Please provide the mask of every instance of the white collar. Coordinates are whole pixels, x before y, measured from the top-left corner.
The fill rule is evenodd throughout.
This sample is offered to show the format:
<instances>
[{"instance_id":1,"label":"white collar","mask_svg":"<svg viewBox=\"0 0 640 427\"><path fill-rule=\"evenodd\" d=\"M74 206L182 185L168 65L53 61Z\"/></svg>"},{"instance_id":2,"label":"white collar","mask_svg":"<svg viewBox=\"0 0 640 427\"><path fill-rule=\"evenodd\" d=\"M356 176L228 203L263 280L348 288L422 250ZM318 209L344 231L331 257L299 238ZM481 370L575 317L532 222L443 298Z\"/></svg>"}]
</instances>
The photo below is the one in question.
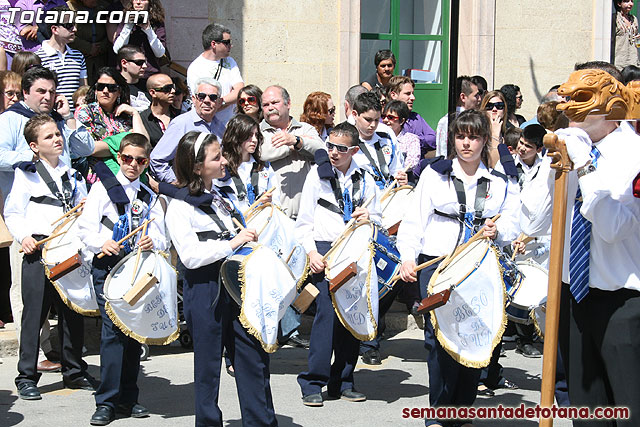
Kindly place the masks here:
<instances>
[{"instance_id":1,"label":"white collar","mask_svg":"<svg viewBox=\"0 0 640 427\"><path fill-rule=\"evenodd\" d=\"M492 179L492 176L490 172L486 167L482 161L481 161L475 174L469 179L476 181L482 177L489 179ZM465 181L466 173L462 169L459 162L457 157L452 160L452 171L454 176L460 177L464 183Z\"/></svg>"},{"instance_id":2,"label":"white collar","mask_svg":"<svg viewBox=\"0 0 640 427\"><path fill-rule=\"evenodd\" d=\"M49 44L49 40L45 40L41 45L46 55L49 56L56 54L60 55L64 55L68 52L69 48L66 44L65 46L65 50L64 52L60 52L54 48Z\"/></svg>"}]
</instances>

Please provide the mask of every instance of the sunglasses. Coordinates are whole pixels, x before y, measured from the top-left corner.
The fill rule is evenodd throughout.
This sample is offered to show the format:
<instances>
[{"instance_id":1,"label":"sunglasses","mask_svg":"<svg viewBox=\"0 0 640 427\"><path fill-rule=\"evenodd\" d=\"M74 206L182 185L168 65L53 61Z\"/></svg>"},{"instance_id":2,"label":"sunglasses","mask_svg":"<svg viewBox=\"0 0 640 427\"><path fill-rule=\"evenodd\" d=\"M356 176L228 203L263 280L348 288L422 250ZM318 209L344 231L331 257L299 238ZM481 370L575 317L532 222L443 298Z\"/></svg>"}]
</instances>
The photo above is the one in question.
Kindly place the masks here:
<instances>
[{"instance_id":1,"label":"sunglasses","mask_svg":"<svg viewBox=\"0 0 640 427\"><path fill-rule=\"evenodd\" d=\"M161 87L155 88L153 89L156 91L164 93L169 93L173 90L176 90L176 94L177 92L175 84L171 83L172 84L167 84Z\"/></svg>"},{"instance_id":2,"label":"sunglasses","mask_svg":"<svg viewBox=\"0 0 640 427\"><path fill-rule=\"evenodd\" d=\"M240 98L239 97L238 102L240 106L244 106L246 104L257 106L257 98L254 96L247 96L247 98Z\"/></svg>"},{"instance_id":3,"label":"sunglasses","mask_svg":"<svg viewBox=\"0 0 640 427\"><path fill-rule=\"evenodd\" d=\"M382 115L381 118L383 120L387 120L393 122L399 121L401 119L397 116L392 115L386 114L388 115Z\"/></svg>"},{"instance_id":4,"label":"sunglasses","mask_svg":"<svg viewBox=\"0 0 640 427\"><path fill-rule=\"evenodd\" d=\"M331 115L335 114L336 110L336 107L335 106L328 109L328 114Z\"/></svg>"},{"instance_id":5,"label":"sunglasses","mask_svg":"<svg viewBox=\"0 0 640 427\"><path fill-rule=\"evenodd\" d=\"M335 144L328 141L326 143L327 151L330 152L334 149L335 149L340 153L346 153L351 149L356 147L352 147L340 144Z\"/></svg>"},{"instance_id":6,"label":"sunglasses","mask_svg":"<svg viewBox=\"0 0 640 427\"><path fill-rule=\"evenodd\" d=\"M505 104L504 102L500 102L492 103L490 102L486 104L485 110L489 111L493 109L494 107L498 110L504 110L505 106Z\"/></svg>"},{"instance_id":7,"label":"sunglasses","mask_svg":"<svg viewBox=\"0 0 640 427\"><path fill-rule=\"evenodd\" d=\"M146 166L149 161L149 159L145 157L135 157L125 154L120 154L120 157L124 164L129 165L135 160L138 165L141 166Z\"/></svg>"},{"instance_id":8,"label":"sunglasses","mask_svg":"<svg viewBox=\"0 0 640 427\"><path fill-rule=\"evenodd\" d=\"M214 41L217 43L221 43L227 46L228 48L231 44L231 39L227 39L229 40L224 40Z\"/></svg>"},{"instance_id":9,"label":"sunglasses","mask_svg":"<svg viewBox=\"0 0 640 427\"><path fill-rule=\"evenodd\" d=\"M146 59L139 59L133 60L133 59L131 60L127 60L127 62L129 62L133 63L139 67L143 66L146 62Z\"/></svg>"},{"instance_id":10,"label":"sunglasses","mask_svg":"<svg viewBox=\"0 0 640 427\"><path fill-rule=\"evenodd\" d=\"M69 31L72 31L76 26L76 24L74 23L60 23L58 24L54 24L57 26L62 27Z\"/></svg>"},{"instance_id":11,"label":"sunglasses","mask_svg":"<svg viewBox=\"0 0 640 427\"><path fill-rule=\"evenodd\" d=\"M195 95L198 100L202 102L208 97L209 98L211 102L215 102L218 98L218 95L216 94L208 94L200 92Z\"/></svg>"},{"instance_id":12,"label":"sunglasses","mask_svg":"<svg viewBox=\"0 0 640 427\"><path fill-rule=\"evenodd\" d=\"M114 83L115 84L107 83L101 83L99 82L95 84L95 87L96 91L100 92L104 91L105 87L110 93L113 93L119 91L120 89L119 85Z\"/></svg>"}]
</instances>

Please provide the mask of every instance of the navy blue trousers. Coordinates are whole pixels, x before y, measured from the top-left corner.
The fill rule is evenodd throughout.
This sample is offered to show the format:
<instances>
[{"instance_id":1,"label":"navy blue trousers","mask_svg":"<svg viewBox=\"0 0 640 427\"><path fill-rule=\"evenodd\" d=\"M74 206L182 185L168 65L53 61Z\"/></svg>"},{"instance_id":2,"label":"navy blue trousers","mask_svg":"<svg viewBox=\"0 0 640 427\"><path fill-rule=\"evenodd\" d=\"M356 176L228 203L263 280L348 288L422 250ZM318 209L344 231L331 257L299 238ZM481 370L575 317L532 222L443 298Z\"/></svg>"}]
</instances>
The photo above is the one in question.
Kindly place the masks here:
<instances>
[{"instance_id":1,"label":"navy blue trousers","mask_svg":"<svg viewBox=\"0 0 640 427\"><path fill-rule=\"evenodd\" d=\"M424 316L425 326L425 347L429 352L427 360L429 377L429 399L431 407L454 406L471 406L475 401L481 369L469 368L458 363L445 351L436 338L429 314ZM437 263L418 272L421 296L424 299L427 295L427 286L439 263ZM444 426L457 426L471 421L467 420L440 420L426 419L424 425L440 424ZM420 254L418 262L422 263L435 258Z\"/></svg>"},{"instance_id":2,"label":"navy blue trousers","mask_svg":"<svg viewBox=\"0 0 640 427\"><path fill-rule=\"evenodd\" d=\"M327 386L329 394L338 395L343 391L354 388L354 372L358 357L359 341L343 326L335 313L330 294L328 282L322 273L312 275L312 282L320 291L315 301L317 307L310 338L310 346L308 360L308 371L299 374L297 380L300 385L303 397L312 394L321 393L323 387ZM320 254L325 254L330 248L331 242L316 242L316 246ZM331 357L335 353L334 363L331 365Z\"/></svg>"},{"instance_id":3,"label":"navy blue trousers","mask_svg":"<svg viewBox=\"0 0 640 427\"><path fill-rule=\"evenodd\" d=\"M228 354L235 371L235 378L244 426L276 426L277 422L273 405L270 384L269 357L256 339L248 334L238 320L239 308L224 289L219 286L218 279L221 261L197 269L185 271L183 291L184 313L188 328L192 334L194 349L194 375L196 426L223 426L222 413L218 405L221 365L223 347L227 349Z\"/></svg>"},{"instance_id":4,"label":"navy blue trousers","mask_svg":"<svg viewBox=\"0 0 640 427\"><path fill-rule=\"evenodd\" d=\"M94 257L91 271L98 304L102 320L100 355L100 369L101 383L95 394L96 405L105 405L114 408L119 404L130 405L137 403L139 392L137 381L140 363L141 346L139 342L125 335L111 320L105 311L104 284L110 271L123 256L106 256L101 259Z\"/></svg>"}]
</instances>

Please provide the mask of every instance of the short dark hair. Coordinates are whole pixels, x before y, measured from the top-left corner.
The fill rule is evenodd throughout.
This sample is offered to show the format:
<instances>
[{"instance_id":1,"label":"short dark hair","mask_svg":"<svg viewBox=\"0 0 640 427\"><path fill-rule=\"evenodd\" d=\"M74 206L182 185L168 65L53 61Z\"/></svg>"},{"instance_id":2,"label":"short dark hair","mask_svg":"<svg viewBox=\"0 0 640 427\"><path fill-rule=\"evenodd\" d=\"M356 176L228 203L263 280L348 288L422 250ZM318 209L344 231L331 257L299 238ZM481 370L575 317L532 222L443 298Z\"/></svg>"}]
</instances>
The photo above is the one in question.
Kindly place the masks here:
<instances>
[{"instance_id":1,"label":"short dark hair","mask_svg":"<svg viewBox=\"0 0 640 427\"><path fill-rule=\"evenodd\" d=\"M141 47L134 45L129 44L122 46L118 52L117 57L117 63L119 67L122 59L129 61L137 54L141 54L146 56L143 51Z\"/></svg>"},{"instance_id":2,"label":"short dark hair","mask_svg":"<svg viewBox=\"0 0 640 427\"><path fill-rule=\"evenodd\" d=\"M216 41L221 41L224 33L231 34L231 32L228 28L216 23L211 23L204 28L202 35L202 41L203 49L207 50L211 48L211 42Z\"/></svg>"},{"instance_id":3,"label":"short dark hair","mask_svg":"<svg viewBox=\"0 0 640 427\"><path fill-rule=\"evenodd\" d=\"M33 142L37 142L38 135L42 126L47 123L56 123L48 114L39 114L30 118L27 122L24 128L23 132L25 139L27 143Z\"/></svg>"},{"instance_id":4,"label":"short dark hair","mask_svg":"<svg viewBox=\"0 0 640 427\"><path fill-rule=\"evenodd\" d=\"M620 82L622 82L623 78L621 73L617 67L610 63L603 61L589 61L582 63L576 63L574 69L576 71L588 69L598 69L606 72L616 79Z\"/></svg>"},{"instance_id":5,"label":"short dark hair","mask_svg":"<svg viewBox=\"0 0 640 427\"><path fill-rule=\"evenodd\" d=\"M507 129L507 130L504 136L504 143L509 147L515 150L523 134L523 130L521 128L514 127Z\"/></svg>"},{"instance_id":6,"label":"short dark hair","mask_svg":"<svg viewBox=\"0 0 640 427\"><path fill-rule=\"evenodd\" d=\"M523 136L526 141L530 143L535 144L536 148L540 149L543 145L543 139L547 132L543 126L538 124L530 124L524 128L523 132Z\"/></svg>"},{"instance_id":7,"label":"short dark hair","mask_svg":"<svg viewBox=\"0 0 640 427\"><path fill-rule=\"evenodd\" d=\"M640 68L634 65L629 65L625 67L624 67L621 72L622 76L622 83L626 85L628 82L633 81L640 80Z\"/></svg>"},{"instance_id":8,"label":"short dark hair","mask_svg":"<svg viewBox=\"0 0 640 427\"><path fill-rule=\"evenodd\" d=\"M349 146L357 146L359 141L359 133L356 127L348 122L344 121L335 126L330 130L329 135L344 136L349 137L351 141Z\"/></svg>"},{"instance_id":9,"label":"short dark hair","mask_svg":"<svg viewBox=\"0 0 640 427\"><path fill-rule=\"evenodd\" d=\"M456 99L459 100L460 94L465 93L463 94L467 95L471 94L472 90L471 84L474 84L469 76L464 75L462 76L458 76L456 80Z\"/></svg>"},{"instance_id":10,"label":"short dark hair","mask_svg":"<svg viewBox=\"0 0 640 427\"><path fill-rule=\"evenodd\" d=\"M485 142L481 154L481 160L487 167L489 164L489 141L491 137L491 124L486 114L482 111L472 109L466 110L457 115L453 121L449 124L448 147L448 158L452 159L456 157L457 153L455 147L455 135L460 134L479 135Z\"/></svg>"},{"instance_id":11,"label":"short dark hair","mask_svg":"<svg viewBox=\"0 0 640 427\"><path fill-rule=\"evenodd\" d=\"M213 134L207 134L198 152L194 156L194 146L201 132L195 131L188 131L180 140L177 147L173 167L175 172L179 188L187 187L191 195L201 195L205 189L205 185L201 176L194 171L196 165L203 162L205 157L206 147L214 143L219 145L217 137Z\"/></svg>"},{"instance_id":12,"label":"short dark hair","mask_svg":"<svg viewBox=\"0 0 640 427\"><path fill-rule=\"evenodd\" d=\"M57 6L48 10L46 14L47 20L45 27L48 32L47 36L51 37L52 33L52 26L60 26L64 22L64 18L68 17L72 18L70 22L74 22L74 18L75 12L70 9L65 5L60 5L62 6ZM51 16L54 16L58 19L54 22L48 22Z\"/></svg>"},{"instance_id":13,"label":"short dark hair","mask_svg":"<svg viewBox=\"0 0 640 427\"><path fill-rule=\"evenodd\" d=\"M356 99L352 107L357 114L361 114L367 111L372 110L380 112L382 111L382 107L380 101L378 97L375 93L371 92L366 92L359 95Z\"/></svg>"},{"instance_id":14,"label":"short dark hair","mask_svg":"<svg viewBox=\"0 0 640 427\"><path fill-rule=\"evenodd\" d=\"M122 153L126 147L131 146L142 148L144 149L147 157L149 157L152 147L147 137L141 134L132 132L126 135L122 138L118 152Z\"/></svg>"},{"instance_id":15,"label":"short dark hair","mask_svg":"<svg viewBox=\"0 0 640 427\"><path fill-rule=\"evenodd\" d=\"M488 89L488 84L485 78L479 75L475 75L471 77L471 81L478 86L478 89L484 94Z\"/></svg>"},{"instance_id":16,"label":"short dark hair","mask_svg":"<svg viewBox=\"0 0 640 427\"><path fill-rule=\"evenodd\" d=\"M405 121L408 119L411 112L405 102L397 100L394 100L387 103L383 110L385 114L390 111L396 113L401 120Z\"/></svg>"},{"instance_id":17,"label":"short dark hair","mask_svg":"<svg viewBox=\"0 0 640 427\"><path fill-rule=\"evenodd\" d=\"M24 72L22 79L21 86L24 93L29 93L32 86L35 82L40 79L49 80L53 81L56 87L58 86L57 76L55 72L45 67L41 66L35 66Z\"/></svg>"},{"instance_id":18,"label":"short dark hair","mask_svg":"<svg viewBox=\"0 0 640 427\"><path fill-rule=\"evenodd\" d=\"M391 59L392 63L395 67L396 63L396 59L392 51L388 49L384 49L377 51L374 57L374 63L376 67L383 61L386 60Z\"/></svg>"}]
</instances>

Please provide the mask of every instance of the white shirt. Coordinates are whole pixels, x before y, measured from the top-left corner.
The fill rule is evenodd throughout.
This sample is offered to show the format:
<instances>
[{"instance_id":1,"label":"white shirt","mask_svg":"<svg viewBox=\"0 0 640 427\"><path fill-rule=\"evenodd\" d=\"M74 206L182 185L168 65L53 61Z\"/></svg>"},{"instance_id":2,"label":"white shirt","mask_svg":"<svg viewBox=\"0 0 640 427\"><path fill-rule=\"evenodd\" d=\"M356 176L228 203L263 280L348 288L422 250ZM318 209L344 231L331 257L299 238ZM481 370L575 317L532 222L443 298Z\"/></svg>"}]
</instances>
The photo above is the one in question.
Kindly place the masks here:
<instances>
[{"instance_id":1,"label":"white shirt","mask_svg":"<svg viewBox=\"0 0 640 427\"><path fill-rule=\"evenodd\" d=\"M459 242L455 241L460 233L460 223L455 220L435 214L435 210L448 214L458 215L460 208L454 185L447 175L443 175L428 167L422 172L415 191L414 208L407 211L398 229L397 247L401 255L402 261L415 261L419 254L438 256L451 253ZM506 180L493 174L481 163L473 177L467 180L457 160L453 159L451 175L459 177L465 185L467 211L473 213L478 179L484 177L489 179L488 191L483 213L483 218L491 218L500 212L501 216L496 223L498 234L496 241L502 246L516 238L519 230L517 224L519 209L518 186L512 179Z\"/></svg>"},{"instance_id":2,"label":"white shirt","mask_svg":"<svg viewBox=\"0 0 640 427\"><path fill-rule=\"evenodd\" d=\"M64 214L63 206L56 206L45 203L37 203L30 199L45 196L56 199L44 181L37 172L26 172L17 168L15 174L13 185L7 199L4 210L6 225L16 241L21 242L26 237L34 234L49 235L59 223L53 224L50 223ZM59 190L63 190L61 176L68 174L70 183L74 191L72 205L76 205L87 195L86 184L84 180L76 180L75 171L68 166L60 159L55 169L45 161L41 161Z\"/></svg>"},{"instance_id":3,"label":"white shirt","mask_svg":"<svg viewBox=\"0 0 640 427\"><path fill-rule=\"evenodd\" d=\"M258 172L258 188L254 190L256 198L263 193L273 187L277 188L272 193L272 204L280 205L279 190L276 184L276 178L273 170L268 163L265 168ZM238 190L232 178L230 178L224 181L220 180L214 180L214 185L220 187L228 186L233 190L236 196L237 204L238 209L243 213L249 208L250 204L247 196L242 200L238 200ZM241 163L238 167L238 175L245 187L245 192L248 192L247 188L251 181L251 173L253 166L256 162L252 155L249 161Z\"/></svg>"},{"instance_id":4,"label":"white shirt","mask_svg":"<svg viewBox=\"0 0 640 427\"><path fill-rule=\"evenodd\" d=\"M216 73L219 65L219 61L211 60L207 59L201 54L190 64L187 70L187 83L193 95L197 91L196 82L202 77L215 78ZM225 96L232 91L233 86L239 83L244 83L239 68L235 60L231 57L223 58L223 64L218 80L222 87L221 96ZM234 114L234 106L232 105L222 110L217 112L216 116L222 123L226 124Z\"/></svg>"},{"instance_id":5,"label":"white shirt","mask_svg":"<svg viewBox=\"0 0 640 427\"><path fill-rule=\"evenodd\" d=\"M389 174L389 183L397 173L403 169L403 161L402 154L397 145L393 143L391 138L385 137L376 132L369 141L360 140L365 143L363 148L353 155L353 159L359 167L367 170L376 177L373 167L362 150L366 149L376 165L376 168L382 172L381 167L378 163L378 156L374 144L380 142Z\"/></svg>"},{"instance_id":6,"label":"white shirt","mask_svg":"<svg viewBox=\"0 0 640 427\"><path fill-rule=\"evenodd\" d=\"M524 177L523 178L523 185L535 178L539 171L542 164L542 157L537 153L534 159L534 163L530 166L529 166L521 160L519 155L514 156L514 161L516 166L521 165Z\"/></svg>"},{"instance_id":7,"label":"white shirt","mask_svg":"<svg viewBox=\"0 0 640 427\"><path fill-rule=\"evenodd\" d=\"M114 224L118 223L119 216L116 205L110 199L102 182L93 183L78 223L80 239L86 244L88 252L97 253L101 252L102 247L105 242L112 239L113 231L103 224L102 220L105 216ZM151 210L147 218L154 219L147 228L147 233L152 239L154 249L163 251L169 249L165 231L164 212L161 204L154 192L138 180L130 181L121 171L116 174L117 181L122 185L130 203L137 198L138 192L142 186L153 196L150 203ZM129 222L131 230L130 204L125 208L129 213Z\"/></svg>"},{"instance_id":8,"label":"white shirt","mask_svg":"<svg viewBox=\"0 0 640 427\"><path fill-rule=\"evenodd\" d=\"M198 238L198 232L212 231L219 232L229 231L235 236L234 227L231 215L224 209L219 209L214 201L211 206L227 229L222 231L211 217L198 208L181 200L172 199L169 204L166 216L166 221L170 236L181 260L187 269L195 269L208 265L225 258L234 253L229 240L209 239L202 241Z\"/></svg>"},{"instance_id":9,"label":"white shirt","mask_svg":"<svg viewBox=\"0 0 640 427\"><path fill-rule=\"evenodd\" d=\"M592 223L590 246L589 281L590 287L606 290L616 290L622 288L640 290L640 200L634 197L632 191L633 181L640 171L640 138L627 122L621 122L620 127L595 144L601 154L597 161L597 170L579 179L573 170L568 176L568 200L563 262L563 282L570 283L569 271L570 237L574 202L579 184L583 196L582 215ZM522 198L523 204L521 222L522 230L531 237L547 233L551 226L553 191L555 171L550 170L550 162L548 158L543 161L537 177L531 184L523 187Z\"/></svg>"},{"instance_id":10,"label":"white shirt","mask_svg":"<svg viewBox=\"0 0 640 427\"><path fill-rule=\"evenodd\" d=\"M329 180L321 179L318 174L318 166L314 166L310 171L305 182L300 203L300 208L295 226L295 239L301 242L307 253L317 249L314 241L326 241L333 242L344 231L345 225L342 215L331 211L319 205L318 200L322 198L338 207L338 203L331 187ZM341 193L347 190L352 196L352 201L359 200L364 189L363 202L374 195L375 197L367 207L370 220L379 223L381 219L381 211L379 203L379 191L372 177L367 173L358 168L353 158L346 175L333 168L337 175ZM359 194L355 195L351 194L353 190L352 175L359 170L363 177L361 181Z\"/></svg>"}]
</instances>

